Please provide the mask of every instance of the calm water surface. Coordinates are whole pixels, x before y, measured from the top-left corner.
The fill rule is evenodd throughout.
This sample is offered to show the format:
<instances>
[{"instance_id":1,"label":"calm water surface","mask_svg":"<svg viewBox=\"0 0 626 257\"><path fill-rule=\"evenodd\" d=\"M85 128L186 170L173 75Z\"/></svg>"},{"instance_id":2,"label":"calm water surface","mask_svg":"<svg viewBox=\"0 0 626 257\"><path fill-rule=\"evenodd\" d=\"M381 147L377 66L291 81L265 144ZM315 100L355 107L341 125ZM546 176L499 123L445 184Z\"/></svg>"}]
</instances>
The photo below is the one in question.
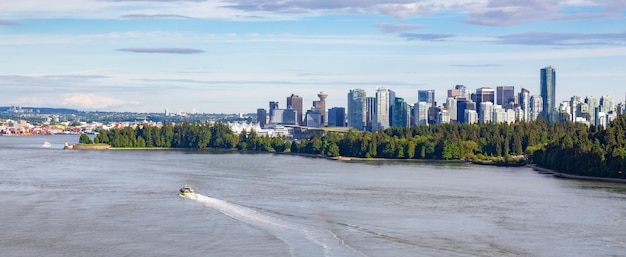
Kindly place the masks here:
<instances>
[{"instance_id":1,"label":"calm water surface","mask_svg":"<svg viewBox=\"0 0 626 257\"><path fill-rule=\"evenodd\" d=\"M504 168L463 165L420 163L349 163L284 155L220 153L205 151L63 151L63 142L77 143L79 136L34 136L30 137L0 137L0 255L5 256L626 256L626 185L561 179L538 174L527 168ZM192 185L198 194L188 198L178 197L177 190L184 184ZM51 148L42 148L44 140L53 143Z\"/></svg>"}]
</instances>

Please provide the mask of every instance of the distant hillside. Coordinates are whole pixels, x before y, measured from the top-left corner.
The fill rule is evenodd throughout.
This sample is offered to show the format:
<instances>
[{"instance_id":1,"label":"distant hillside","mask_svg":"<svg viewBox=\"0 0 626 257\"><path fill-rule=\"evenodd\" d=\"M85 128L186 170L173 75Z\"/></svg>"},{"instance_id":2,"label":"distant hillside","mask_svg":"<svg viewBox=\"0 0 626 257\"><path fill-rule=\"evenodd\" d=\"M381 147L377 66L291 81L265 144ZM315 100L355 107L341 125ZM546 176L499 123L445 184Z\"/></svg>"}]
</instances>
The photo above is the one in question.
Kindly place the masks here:
<instances>
[{"instance_id":1,"label":"distant hillside","mask_svg":"<svg viewBox=\"0 0 626 257\"><path fill-rule=\"evenodd\" d=\"M0 112L4 113L5 112L16 112L29 113L50 114L76 114L81 113L77 110L64 108L58 108L36 107L9 107L3 106L5 107L0 107Z\"/></svg>"}]
</instances>

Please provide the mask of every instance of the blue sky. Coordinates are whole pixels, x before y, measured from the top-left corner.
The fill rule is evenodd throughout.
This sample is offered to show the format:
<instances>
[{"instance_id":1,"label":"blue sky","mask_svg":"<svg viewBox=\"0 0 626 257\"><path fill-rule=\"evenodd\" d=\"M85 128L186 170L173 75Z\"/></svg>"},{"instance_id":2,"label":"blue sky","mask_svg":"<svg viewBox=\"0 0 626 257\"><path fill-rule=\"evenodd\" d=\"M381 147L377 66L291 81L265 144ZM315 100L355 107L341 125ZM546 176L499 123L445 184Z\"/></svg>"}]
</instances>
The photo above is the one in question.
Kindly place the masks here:
<instances>
[{"instance_id":1,"label":"blue sky","mask_svg":"<svg viewBox=\"0 0 626 257\"><path fill-rule=\"evenodd\" d=\"M539 69L552 64L557 73L557 101L568 100L572 95L593 96L611 95L618 102L624 100L626 89L626 0L369 0L182 0L0 0L2 8L0 12L0 105L76 108L81 110L159 112L167 108L173 112L246 113L267 107L269 101L279 101L284 108L285 98L293 93L303 97L305 108L309 108L320 90L328 93L327 106L346 106L346 94L350 89L361 88L373 96L376 87L383 86L391 89L410 103L417 101L417 89L435 89L440 104L445 98L446 90L463 83L470 89L514 85L517 92L523 87L539 95Z\"/></svg>"}]
</instances>

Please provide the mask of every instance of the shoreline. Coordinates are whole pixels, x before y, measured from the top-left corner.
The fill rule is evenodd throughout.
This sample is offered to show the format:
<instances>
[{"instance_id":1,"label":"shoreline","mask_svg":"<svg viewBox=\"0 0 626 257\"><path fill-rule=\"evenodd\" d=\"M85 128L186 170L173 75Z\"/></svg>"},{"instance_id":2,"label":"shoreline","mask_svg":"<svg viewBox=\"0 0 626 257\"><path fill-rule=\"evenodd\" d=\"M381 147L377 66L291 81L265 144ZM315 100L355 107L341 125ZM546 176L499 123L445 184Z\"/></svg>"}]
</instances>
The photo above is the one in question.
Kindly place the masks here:
<instances>
[{"instance_id":1,"label":"shoreline","mask_svg":"<svg viewBox=\"0 0 626 257\"><path fill-rule=\"evenodd\" d=\"M347 162L402 162L425 163L453 163L477 165L495 166L500 167L528 167L540 174L551 175L558 178L606 182L619 183L626 183L626 179L594 177L567 174L556 172L556 171L530 164L522 165L500 165L489 163L477 163L472 161L462 160L449 160L427 159L401 159L379 158L343 157L345 156L332 157L319 154L311 154L284 152L270 152L251 150L223 149L217 148L196 149L143 147L144 148L120 148L110 147L109 145L103 146L87 146L79 144L71 144L63 148L67 150L149 150L147 151L160 150L164 151L173 150L208 150L224 152L235 152L244 153L248 152L255 153L266 153L282 155L300 156L310 158L318 158L336 161Z\"/></svg>"},{"instance_id":2,"label":"shoreline","mask_svg":"<svg viewBox=\"0 0 626 257\"><path fill-rule=\"evenodd\" d=\"M539 167L535 165L528 165L535 171L536 171L540 174L552 175L553 176L557 178L570 179L580 180L597 181L603 182L622 183L626 183L626 179L612 178L598 177L594 177L575 175L557 172L553 170L541 167Z\"/></svg>"}]
</instances>

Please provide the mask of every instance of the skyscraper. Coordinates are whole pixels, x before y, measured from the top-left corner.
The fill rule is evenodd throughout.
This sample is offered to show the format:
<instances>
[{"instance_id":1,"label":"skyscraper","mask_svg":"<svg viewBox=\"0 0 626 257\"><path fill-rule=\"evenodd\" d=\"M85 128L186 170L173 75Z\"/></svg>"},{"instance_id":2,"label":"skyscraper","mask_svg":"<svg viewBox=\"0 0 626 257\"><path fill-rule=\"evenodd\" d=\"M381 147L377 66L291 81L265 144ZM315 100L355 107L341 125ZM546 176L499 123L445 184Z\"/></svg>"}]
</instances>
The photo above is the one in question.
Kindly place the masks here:
<instances>
[{"instance_id":1,"label":"skyscraper","mask_svg":"<svg viewBox=\"0 0 626 257\"><path fill-rule=\"evenodd\" d=\"M479 123L484 123L481 120L483 119L482 115L483 113L481 109L482 107L481 103L486 102L490 102L493 104L495 101L495 90L492 88L486 87L482 87L478 89L477 89L473 99L476 104L477 108L477 112L479 116ZM489 118L488 117L489 121L491 120L490 116Z\"/></svg>"},{"instance_id":2,"label":"skyscraper","mask_svg":"<svg viewBox=\"0 0 626 257\"><path fill-rule=\"evenodd\" d=\"M303 121L303 100L300 96L293 94L286 99L287 108L291 108L295 110L296 112L296 123L297 125L301 125Z\"/></svg>"},{"instance_id":3,"label":"skyscraper","mask_svg":"<svg viewBox=\"0 0 626 257\"><path fill-rule=\"evenodd\" d=\"M369 131L373 131L374 127L374 117L376 113L376 97L366 97L366 130Z\"/></svg>"},{"instance_id":4,"label":"skyscraper","mask_svg":"<svg viewBox=\"0 0 626 257\"><path fill-rule=\"evenodd\" d=\"M541 69L540 74L540 93L543 100L543 112L542 116L549 121L553 121L552 117L555 111L556 106L555 99L555 94L556 78L555 71L550 65L545 68Z\"/></svg>"},{"instance_id":5,"label":"skyscraper","mask_svg":"<svg viewBox=\"0 0 626 257\"><path fill-rule=\"evenodd\" d=\"M539 95L534 95L530 97L530 109L531 107L530 121L533 121L537 119L543 112L543 106L544 106L542 97Z\"/></svg>"},{"instance_id":6,"label":"skyscraper","mask_svg":"<svg viewBox=\"0 0 626 257\"><path fill-rule=\"evenodd\" d=\"M374 131L383 130L389 127L390 123L390 103L394 103L392 101L390 102L392 96L390 91L386 88L382 87L378 87L376 90L376 97L375 114L373 118L373 124L372 126ZM395 99L395 94L393 96Z\"/></svg>"},{"instance_id":7,"label":"skyscraper","mask_svg":"<svg viewBox=\"0 0 626 257\"><path fill-rule=\"evenodd\" d=\"M522 88L518 96L519 104L523 113L523 120L526 121L530 121L530 93L528 89Z\"/></svg>"},{"instance_id":8,"label":"skyscraper","mask_svg":"<svg viewBox=\"0 0 626 257\"><path fill-rule=\"evenodd\" d=\"M257 111L257 122L258 122L260 127L264 129L267 122L267 112L266 110L262 108L258 108Z\"/></svg>"},{"instance_id":9,"label":"skyscraper","mask_svg":"<svg viewBox=\"0 0 626 257\"><path fill-rule=\"evenodd\" d=\"M347 106L348 112L347 116L348 122L347 126L360 130L364 130L366 125L367 119L367 113L366 92L361 89L354 89L349 91L348 96Z\"/></svg>"},{"instance_id":10,"label":"skyscraper","mask_svg":"<svg viewBox=\"0 0 626 257\"><path fill-rule=\"evenodd\" d=\"M341 127L345 126L345 108L343 107L334 107L328 110L328 126L333 127Z\"/></svg>"},{"instance_id":11,"label":"skyscraper","mask_svg":"<svg viewBox=\"0 0 626 257\"><path fill-rule=\"evenodd\" d=\"M497 94L497 104L502 106L504 107L508 105L508 104L512 102L513 102L514 104L515 100L514 86L499 86L496 88Z\"/></svg>"},{"instance_id":12,"label":"skyscraper","mask_svg":"<svg viewBox=\"0 0 626 257\"><path fill-rule=\"evenodd\" d=\"M428 103L424 102L419 102L414 105L413 113L414 119L414 125L421 126L428 125L428 110L430 106Z\"/></svg>"},{"instance_id":13,"label":"skyscraper","mask_svg":"<svg viewBox=\"0 0 626 257\"><path fill-rule=\"evenodd\" d=\"M319 109L321 113L321 115L322 127L327 124L327 119L328 119L326 111L326 104L325 99L326 99L328 95L323 91L322 91L316 96L318 96L320 100L316 101L313 101L313 107Z\"/></svg>"},{"instance_id":14,"label":"skyscraper","mask_svg":"<svg viewBox=\"0 0 626 257\"><path fill-rule=\"evenodd\" d=\"M403 98L395 97L394 102L393 112L392 115L393 119L391 125L393 127L407 127L409 126L410 118L410 109L408 105L404 100Z\"/></svg>"},{"instance_id":15,"label":"skyscraper","mask_svg":"<svg viewBox=\"0 0 626 257\"><path fill-rule=\"evenodd\" d=\"M280 109L279 108L279 102L275 101L270 101L269 104L269 117L272 117L274 114L274 110Z\"/></svg>"},{"instance_id":16,"label":"skyscraper","mask_svg":"<svg viewBox=\"0 0 626 257\"><path fill-rule=\"evenodd\" d=\"M432 106L435 106L435 90L433 89L429 89L431 90L418 90L418 102L424 102L428 103Z\"/></svg>"}]
</instances>

